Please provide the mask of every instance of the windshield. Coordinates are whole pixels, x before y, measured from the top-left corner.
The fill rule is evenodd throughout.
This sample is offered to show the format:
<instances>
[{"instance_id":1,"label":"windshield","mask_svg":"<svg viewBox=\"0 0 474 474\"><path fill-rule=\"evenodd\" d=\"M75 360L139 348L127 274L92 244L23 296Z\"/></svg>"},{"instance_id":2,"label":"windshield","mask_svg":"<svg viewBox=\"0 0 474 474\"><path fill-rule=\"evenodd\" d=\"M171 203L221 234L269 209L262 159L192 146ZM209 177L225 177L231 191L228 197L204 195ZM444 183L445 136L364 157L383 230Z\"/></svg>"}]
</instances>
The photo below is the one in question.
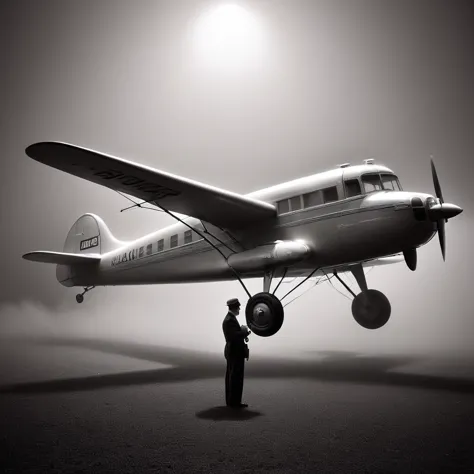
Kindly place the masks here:
<instances>
[{"instance_id":1,"label":"windshield","mask_svg":"<svg viewBox=\"0 0 474 474\"><path fill-rule=\"evenodd\" d=\"M368 193L380 190L382 190L382 186L381 179L379 174L366 174L362 176L362 181L365 193Z\"/></svg>"},{"instance_id":2,"label":"windshield","mask_svg":"<svg viewBox=\"0 0 474 474\"><path fill-rule=\"evenodd\" d=\"M392 174L366 174L361 177L365 193L369 193L381 190L389 190L400 191L401 187L396 176Z\"/></svg>"},{"instance_id":3,"label":"windshield","mask_svg":"<svg viewBox=\"0 0 474 474\"><path fill-rule=\"evenodd\" d=\"M383 188L387 190L391 190L400 191L401 189L400 185L396 176L395 175L387 174L382 174L381 177Z\"/></svg>"}]
</instances>

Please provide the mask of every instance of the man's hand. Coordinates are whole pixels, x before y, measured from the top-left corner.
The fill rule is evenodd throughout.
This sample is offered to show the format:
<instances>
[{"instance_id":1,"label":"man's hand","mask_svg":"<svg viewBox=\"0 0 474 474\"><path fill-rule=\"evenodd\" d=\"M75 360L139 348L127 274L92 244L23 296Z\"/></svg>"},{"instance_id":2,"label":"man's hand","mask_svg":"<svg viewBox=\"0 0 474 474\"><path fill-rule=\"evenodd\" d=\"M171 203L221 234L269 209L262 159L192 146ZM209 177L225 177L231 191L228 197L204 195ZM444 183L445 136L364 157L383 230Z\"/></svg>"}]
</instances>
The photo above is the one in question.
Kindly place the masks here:
<instances>
[{"instance_id":1,"label":"man's hand","mask_svg":"<svg viewBox=\"0 0 474 474\"><path fill-rule=\"evenodd\" d=\"M241 329L242 331L246 331L247 333L248 336L251 333L247 326L245 325L241 325Z\"/></svg>"}]
</instances>

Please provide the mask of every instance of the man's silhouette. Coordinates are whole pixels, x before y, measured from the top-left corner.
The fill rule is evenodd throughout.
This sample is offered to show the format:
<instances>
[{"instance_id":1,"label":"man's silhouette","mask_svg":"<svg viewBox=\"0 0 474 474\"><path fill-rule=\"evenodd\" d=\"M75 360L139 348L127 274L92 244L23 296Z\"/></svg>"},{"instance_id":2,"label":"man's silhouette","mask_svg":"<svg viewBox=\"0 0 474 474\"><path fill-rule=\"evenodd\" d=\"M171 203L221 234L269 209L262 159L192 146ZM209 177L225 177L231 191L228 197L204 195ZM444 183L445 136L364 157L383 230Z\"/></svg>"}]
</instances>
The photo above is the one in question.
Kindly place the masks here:
<instances>
[{"instance_id":1,"label":"man's silhouette","mask_svg":"<svg viewBox=\"0 0 474 474\"><path fill-rule=\"evenodd\" d=\"M224 320L222 325L226 343L224 355L227 361L227 367L225 381L226 405L231 407L242 408L249 406L241 401L242 397L244 374L244 360L249 354L247 345L245 342L250 332L246 326L240 326L237 320L240 310L240 303L238 299L234 298L227 301L227 305L229 310Z\"/></svg>"}]
</instances>

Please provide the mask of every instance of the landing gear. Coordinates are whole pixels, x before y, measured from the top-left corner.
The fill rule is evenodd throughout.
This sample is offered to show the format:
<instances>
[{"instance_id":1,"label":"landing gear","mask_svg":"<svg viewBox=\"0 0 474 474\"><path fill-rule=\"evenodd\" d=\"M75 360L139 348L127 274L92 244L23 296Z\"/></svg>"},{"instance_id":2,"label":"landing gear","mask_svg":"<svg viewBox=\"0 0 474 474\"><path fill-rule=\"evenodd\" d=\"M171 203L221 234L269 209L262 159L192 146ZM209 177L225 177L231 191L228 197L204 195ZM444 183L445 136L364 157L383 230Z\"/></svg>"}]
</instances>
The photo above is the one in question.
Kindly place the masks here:
<instances>
[{"instance_id":1,"label":"landing gear","mask_svg":"<svg viewBox=\"0 0 474 474\"><path fill-rule=\"evenodd\" d=\"M336 277L354 297L352 304L352 313L355 320L358 324L367 329L377 329L385 325L389 319L391 314L391 306L389 301L383 293L374 289L368 289L364 272L361 264L349 266L350 270L356 279L361 291L357 296L352 291L341 279L335 271L334 274Z\"/></svg>"},{"instance_id":2,"label":"landing gear","mask_svg":"<svg viewBox=\"0 0 474 474\"><path fill-rule=\"evenodd\" d=\"M83 293L77 294L76 297L76 302L80 304L81 303L84 301L84 297L85 293L86 293L91 290L95 288L95 286L92 286L88 287L84 287L84 289Z\"/></svg>"},{"instance_id":3,"label":"landing gear","mask_svg":"<svg viewBox=\"0 0 474 474\"><path fill-rule=\"evenodd\" d=\"M358 324L367 329L377 329L385 325L390 318L391 310L391 306L389 301L383 293L374 289L369 289L360 293L355 297L352 303L352 313L354 318Z\"/></svg>"},{"instance_id":4,"label":"landing gear","mask_svg":"<svg viewBox=\"0 0 474 474\"><path fill-rule=\"evenodd\" d=\"M250 297L246 306L246 318L247 324L251 331L257 335L263 337L268 337L277 333L283 324L284 316L284 312L282 304L280 300L269 291L274 274L274 269L265 272L264 276L263 291ZM283 275L286 276L286 269ZM274 294L278 287L277 285Z\"/></svg>"},{"instance_id":5,"label":"landing gear","mask_svg":"<svg viewBox=\"0 0 474 474\"><path fill-rule=\"evenodd\" d=\"M269 292L261 292L251 297L246 306L246 320L249 327L252 332L262 337L268 337L273 335L279 331L283 323L284 317L284 312L283 307L279 299Z\"/></svg>"},{"instance_id":6,"label":"landing gear","mask_svg":"<svg viewBox=\"0 0 474 474\"><path fill-rule=\"evenodd\" d=\"M291 293L312 277L318 268L314 269L305 279L288 292L280 299L274 295L285 277L289 267L284 267L281 279L272 293L270 293L270 286L276 270L275 268L265 272L264 277L263 292L257 294L251 297L247 290L249 296L249 300L246 307L246 318L249 328L256 334L262 337L268 337L274 335L282 326L284 318L284 310L281 301L287 297Z\"/></svg>"}]
</instances>

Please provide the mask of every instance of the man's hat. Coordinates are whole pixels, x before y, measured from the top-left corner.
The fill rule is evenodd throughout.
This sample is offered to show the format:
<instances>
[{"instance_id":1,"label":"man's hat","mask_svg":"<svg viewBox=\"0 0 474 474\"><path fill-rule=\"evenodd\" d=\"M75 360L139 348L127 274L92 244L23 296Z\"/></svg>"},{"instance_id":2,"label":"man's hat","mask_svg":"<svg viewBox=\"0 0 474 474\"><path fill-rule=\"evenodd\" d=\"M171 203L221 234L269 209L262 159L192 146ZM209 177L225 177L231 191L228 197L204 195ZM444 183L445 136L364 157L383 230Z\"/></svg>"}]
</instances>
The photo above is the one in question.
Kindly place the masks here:
<instances>
[{"instance_id":1,"label":"man's hat","mask_svg":"<svg viewBox=\"0 0 474 474\"><path fill-rule=\"evenodd\" d=\"M240 306L240 303L238 299L236 298L232 298L227 301L227 306L231 307L232 306Z\"/></svg>"}]
</instances>

